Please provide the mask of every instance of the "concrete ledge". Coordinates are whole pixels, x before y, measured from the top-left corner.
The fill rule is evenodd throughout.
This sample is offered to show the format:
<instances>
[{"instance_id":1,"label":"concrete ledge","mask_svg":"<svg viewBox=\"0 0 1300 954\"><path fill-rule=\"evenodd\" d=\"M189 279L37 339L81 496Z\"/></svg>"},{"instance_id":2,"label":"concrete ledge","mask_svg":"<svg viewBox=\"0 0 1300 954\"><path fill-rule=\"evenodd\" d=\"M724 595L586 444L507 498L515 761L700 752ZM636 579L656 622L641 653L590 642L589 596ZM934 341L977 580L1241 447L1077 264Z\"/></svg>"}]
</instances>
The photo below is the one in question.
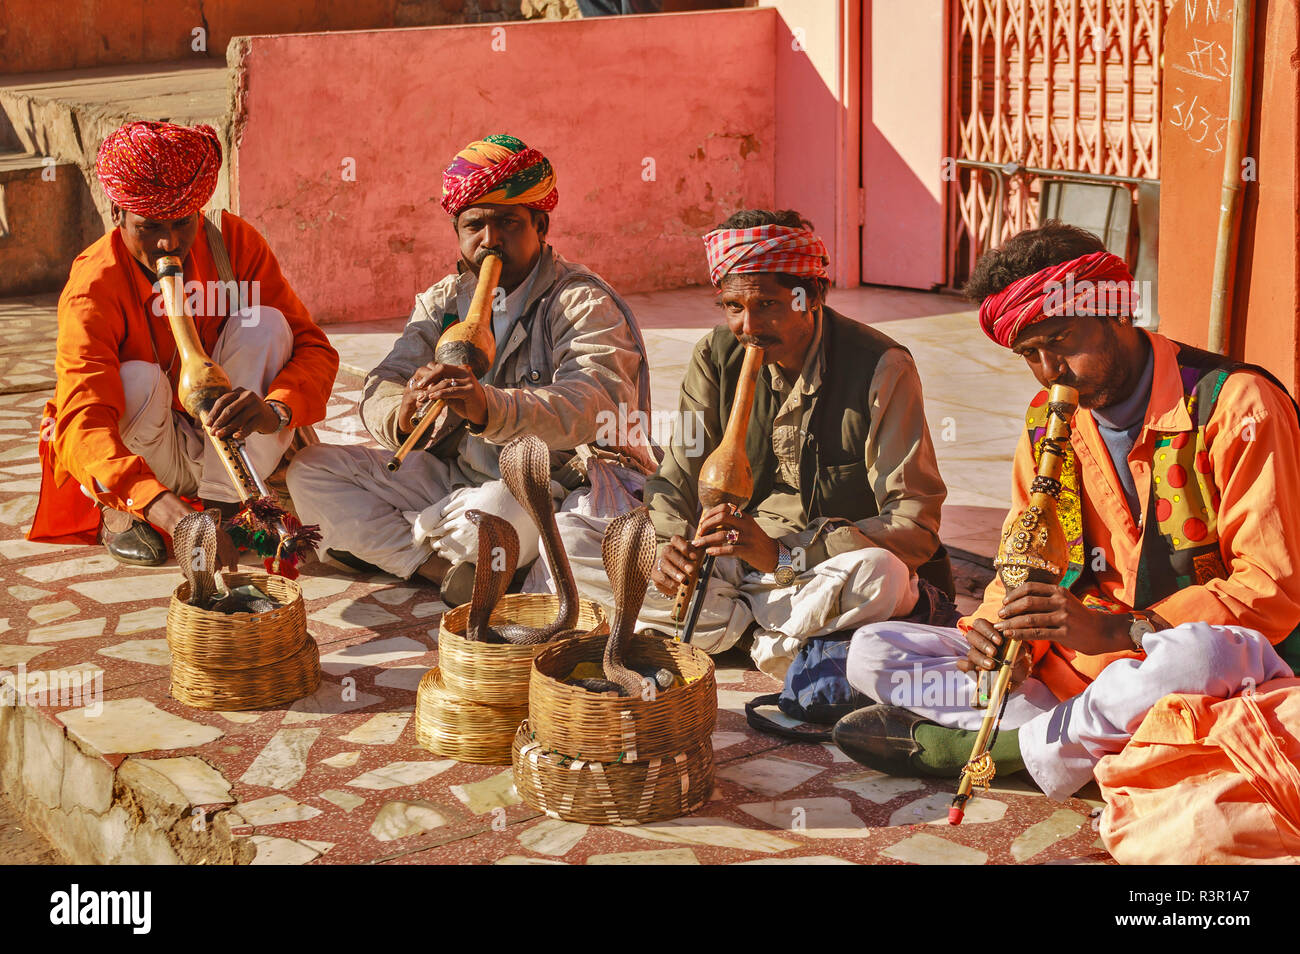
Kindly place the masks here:
<instances>
[{"instance_id":1,"label":"concrete ledge","mask_svg":"<svg viewBox=\"0 0 1300 954\"><path fill-rule=\"evenodd\" d=\"M197 757L157 760L134 758L114 761L80 747L53 714L33 705L0 705L0 780L17 813L74 864L247 864L256 856L256 844L246 835L234 836L230 828L244 824L232 811L227 783L227 802L195 804L195 794L213 793L213 786L201 784L205 771L219 779L219 773Z\"/></svg>"}]
</instances>

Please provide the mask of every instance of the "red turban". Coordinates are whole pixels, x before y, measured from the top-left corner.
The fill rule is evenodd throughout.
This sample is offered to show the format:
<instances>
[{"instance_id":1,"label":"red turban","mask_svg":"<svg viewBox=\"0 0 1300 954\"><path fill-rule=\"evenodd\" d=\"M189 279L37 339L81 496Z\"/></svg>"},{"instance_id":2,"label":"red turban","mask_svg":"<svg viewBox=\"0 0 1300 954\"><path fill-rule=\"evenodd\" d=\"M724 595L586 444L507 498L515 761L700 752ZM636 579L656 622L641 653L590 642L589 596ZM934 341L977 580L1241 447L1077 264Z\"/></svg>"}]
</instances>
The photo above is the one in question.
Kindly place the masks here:
<instances>
[{"instance_id":1,"label":"red turban","mask_svg":"<svg viewBox=\"0 0 1300 954\"><path fill-rule=\"evenodd\" d=\"M714 285L720 285L722 277L730 273L772 272L828 279L829 258L824 242L810 230L774 225L764 225L746 229L717 229L704 236L711 280Z\"/></svg>"},{"instance_id":2,"label":"red turban","mask_svg":"<svg viewBox=\"0 0 1300 954\"><path fill-rule=\"evenodd\" d=\"M1004 347L1010 348L1018 335L1027 327L1044 319L1062 316L1116 317L1131 314L1137 305L1135 283L1124 260L1106 251L1098 251L1058 264L1052 265L1012 283L1001 291L984 299L979 310L980 325L988 337Z\"/></svg>"},{"instance_id":3,"label":"red turban","mask_svg":"<svg viewBox=\"0 0 1300 954\"><path fill-rule=\"evenodd\" d=\"M106 195L120 208L146 218L163 221L184 218L202 209L214 193L222 156L222 147L216 131L209 125L189 127L163 122L138 121L122 126L107 137L100 147L96 162L96 172Z\"/></svg>"}]
</instances>

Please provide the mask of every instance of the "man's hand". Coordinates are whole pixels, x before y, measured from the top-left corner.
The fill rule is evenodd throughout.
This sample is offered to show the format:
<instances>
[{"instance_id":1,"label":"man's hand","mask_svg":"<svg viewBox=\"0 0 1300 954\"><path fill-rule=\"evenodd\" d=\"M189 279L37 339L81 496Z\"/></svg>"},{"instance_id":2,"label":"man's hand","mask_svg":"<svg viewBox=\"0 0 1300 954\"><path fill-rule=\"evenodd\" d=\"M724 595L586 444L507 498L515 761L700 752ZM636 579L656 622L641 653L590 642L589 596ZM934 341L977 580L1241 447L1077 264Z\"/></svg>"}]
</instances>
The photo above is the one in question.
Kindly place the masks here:
<instances>
[{"instance_id":1,"label":"man's hand","mask_svg":"<svg viewBox=\"0 0 1300 954\"><path fill-rule=\"evenodd\" d=\"M416 410L426 401L443 400L452 411L475 426L482 427L487 423L487 405L483 386L468 368L432 362L416 370L404 391L398 414L398 430L407 434L413 429L412 418Z\"/></svg>"},{"instance_id":2,"label":"man's hand","mask_svg":"<svg viewBox=\"0 0 1300 954\"><path fill-rule=\"evenodd\" d=\"M280 419L269 405L253 391L236 387L216 400L204 417L204 421L210 432L219 439L232 439L241 440L254 433L272 434L280 428Z\"/></svg>"},{"instance_id":3,"label":"man's hand","mask_svg":"<svg viewBox=\"0 0 1300 954\"><path fill-rule=\"evenodd\" d=\"M706 553L715 557L726 556L737 557L760 572L772 572L776 568L779 554L777 542L760 529L753 517L731 504L720 504L710 508L702 514L692 546L705 548Z\"/></svg>"},{"instance_id":4,"label":"man's hand","mask_svg":"<svg viewBox=\"0 0 1300 954\"><path fill-rule=\"evenodd\" d=\"M674 535L664 547L652 570L651 579L659 591L666 596L675 596L680 584L696 574L703 559L703 551L693 547L680 535Z\"/></svg>"},{"instance_id":5,"label":"man's hand","mask_svg":"<svg viewBox=\"0 0 1300 954\"><path fill-rule=\"evenodd\" d=\"M1134 649L1129 636L1129 621L1127 617L1088 609L1069 591L1054 584L1026 582L1007 593L994 628L1007 637L1025 640L1049 640L1087 655L1092 655Z\"/></svg>"},{"instance_id":6,"label":"man's hand","mask_svg":"<svg viewBox=\"0 0 1300 954\"><path fill-rule=\"evenodd\" d=\"M194 511L178 496L170 491L159 496L147 506L143 512L145 519L174 538L176 523ZM217 532L217 565L214 569L238 570L238 551L228 533L218 525ZM176 556L178 565L185 561L192 559L192 554L177 553Z\"/></svg>"},{"instance_id":7,"label":"man's hand","mask_svg":"<svg viewBox=\"0 0 1300 954\"><path fill-rule=\"evenodd\" d=\"M218 525L217 532L217 569L224 569L234 571L238 571L238 550L229 534Z\"/></svg>"},{"instance_id":8,"label":"man's hand","mask_svg":"<svg viewBox=\"0 0 1300 954\"><path fill-rule=\"evenodd\" d=\"M958 669L971 674L973 678L978 678L980 671L993 671L1000 667L996 655L1005 638L989 621L978 618L972 621L971 629L965 634L970 646L967 657L956 662ZM1030 666L1030 654L1027 647L1022 646L1020 655L1013 666L1008 688L1013 691L1028 677Z\"/></svg>"}]
</instances>

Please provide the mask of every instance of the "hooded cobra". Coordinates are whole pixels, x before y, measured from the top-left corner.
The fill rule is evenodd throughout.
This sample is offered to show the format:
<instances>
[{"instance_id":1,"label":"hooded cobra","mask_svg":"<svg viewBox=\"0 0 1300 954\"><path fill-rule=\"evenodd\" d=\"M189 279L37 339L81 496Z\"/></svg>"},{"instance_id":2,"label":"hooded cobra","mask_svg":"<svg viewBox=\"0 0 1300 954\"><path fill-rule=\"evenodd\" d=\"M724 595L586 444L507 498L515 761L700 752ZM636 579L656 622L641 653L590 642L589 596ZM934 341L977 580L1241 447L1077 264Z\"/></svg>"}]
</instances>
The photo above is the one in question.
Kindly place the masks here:
<instances>
[{"instance_id":1,"label":"hooded cobra","mask_svg":"<svg viewBox=\"0 0 1300 954\"><path fill-rule=\"evenodd\" d=\"M563 636L574 635L579 613L579 599L570 564L562 543L552 507L549 454L546 444L534 435L524 435L509 442L502 450L499 467L505 484L536 525L557 588L558 606L556 618L544 627L512 623L494 627L489 625L491 612L504 593L515 571L519 555L518 535L508 521L479 511L468 511L466 517L479 529L479 551L467 628L467 639L493 642L500 641L523 645L541 644Z\"/></svg>"},{"instance_id":2,"label":"hooded cobra","mask_svg":"<svg viewBox=\"0 0 1300 954\"><path fill-rule=\"evenodd\" d=\"M605 679L574 680L573 684L594 692L616 691L623 696L652 697L656 680L649 679L624 665L624 654L645 597L656 550L656 535L646 507L640 507L614 518L608 527L602 540L602 561L612 585L613 611L610 634L606 643L602 663ZM662 670L659 675L666 675L671 682L671 673Z\"/></svg>"},{"instance_id":3,"label":"hooded cobra","mask_svg":"<svg viewBox=\"0 0 1300 954\"><path fill-rule=\"evenodd\" d=\"M227 614L245 612L251 613L266 612L281 605L252 585L237 588L219 597L215 579L215 569L217 565L217 522L209 511L197 511L187 515L176 523L173 534L173 545L181 571L190 587L189 604L200 608Z\"/></svg>"}]
</instances>

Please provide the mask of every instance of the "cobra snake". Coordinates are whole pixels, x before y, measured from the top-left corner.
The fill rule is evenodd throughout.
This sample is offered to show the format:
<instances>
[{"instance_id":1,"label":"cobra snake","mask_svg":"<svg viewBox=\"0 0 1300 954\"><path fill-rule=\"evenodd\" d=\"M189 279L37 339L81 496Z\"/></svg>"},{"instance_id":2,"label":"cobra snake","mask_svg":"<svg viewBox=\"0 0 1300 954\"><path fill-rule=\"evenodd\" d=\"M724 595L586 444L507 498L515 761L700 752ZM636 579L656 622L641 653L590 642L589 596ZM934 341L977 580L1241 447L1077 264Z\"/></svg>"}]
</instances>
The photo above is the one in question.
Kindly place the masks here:
<instances>
[{"instance_id":1,"label":"cobra snake","mask_svg":"<svg viewBox=\"0 0 1300 954\"><path fill-rule=\"evenodd\" d=\"M189 604L199 608L227 614L246 612L251 613L266 612L281 605L254 587L241 587L219 596L215 578L215 569L217 565L217 522L208 511L195 511L178 520L173 532L173 545L181 571L189 585Z\"/></svg>"},{"instance_id":2,"label":"cobra snake","mask_svg":"<svg viewBox=\"0 0 1300 954\"><path fill-rule=\"evenodd\" d=\"M602 562L612 585L613 609L610 634L606 642L602 662L605 679L574 680L573 684L594 692L618 691L619 695L652 698L656 682L627 667L624 662L624 654L645 597L656 550L656 535L647 508L643 506L618 516L608 525L602 541Z\"/></svg>"},{"instance_id":3,"label":"cobra snake","mask_svg":"<svg viewBox=\"0 0 1300 954\"><path fill-rule=\"evenodd\" d=\"M571 567L558 530L551 499L549 453L547 445L535 435L524 435L511 440L502 450L499 466L504 483L535 524L556 584L558 601L557 615L552 622L542 626L510 623L493 626L489 624L491 613L504 593L517 567L519 552L518 536L510 522L474 509L465 515L478 529L479 552L468 616L467 639L528 645L544 643L560 637L574 635L579 613L579 598Z\"/></svg>"}]
</instances>

